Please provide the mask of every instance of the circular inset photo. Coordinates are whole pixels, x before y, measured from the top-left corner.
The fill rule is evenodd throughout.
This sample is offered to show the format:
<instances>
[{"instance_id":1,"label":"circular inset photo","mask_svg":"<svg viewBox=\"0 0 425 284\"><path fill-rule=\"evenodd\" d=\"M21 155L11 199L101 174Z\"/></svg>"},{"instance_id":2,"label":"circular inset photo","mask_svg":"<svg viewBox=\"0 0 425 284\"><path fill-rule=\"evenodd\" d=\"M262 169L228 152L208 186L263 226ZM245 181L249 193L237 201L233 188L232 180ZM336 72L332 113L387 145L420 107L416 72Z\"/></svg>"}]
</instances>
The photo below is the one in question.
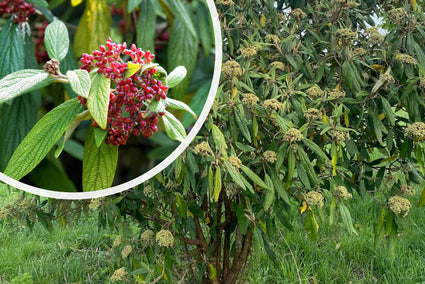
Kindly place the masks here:
<instances>
[{"instance_id":1,"label":"circular inset photo","mask_svg":"<svg viewBox=\"0 0 425 284\"><path fill-rule=\"evenodd\" d=\"M201 127L212 105L217 90L222 58L220 25L214 3L209 0L160 0L108 1L104 0L38 1L1 1L0 9L0 180L22 190L48 197L67 199L81 199L99 197L123 191L142 183L158 173L178 157L191 142Z\"/></svg>"}]
</instances>

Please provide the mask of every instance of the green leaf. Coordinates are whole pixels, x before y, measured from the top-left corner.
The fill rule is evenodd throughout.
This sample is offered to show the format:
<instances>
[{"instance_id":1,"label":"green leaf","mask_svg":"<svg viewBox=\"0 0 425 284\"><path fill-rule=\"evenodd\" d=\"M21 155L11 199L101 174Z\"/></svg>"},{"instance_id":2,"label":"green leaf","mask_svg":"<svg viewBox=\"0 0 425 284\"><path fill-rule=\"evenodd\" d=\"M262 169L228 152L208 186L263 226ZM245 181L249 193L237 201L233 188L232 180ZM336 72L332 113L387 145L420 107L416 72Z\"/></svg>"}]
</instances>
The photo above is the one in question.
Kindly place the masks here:
<instances>
[{"instance_id":1,"label":"green leaf","mask_svg":"<svg viewBox=\"0 0 425 284\"><path fill-rule=\"evenodd\" d=\"M163 122L164 122L165 130L169 138L173 140L178 140L176 141L182 142L186 137L186 132L183 125L181 123L174 115L167 111L165 111L165 115L162 116Z\"/></svg>"},{"instance_id":2,"label":"green leaf","mask_svg":"<svg viewBox=\"0 0 425 284\"><path fill-rule=\"evenodd\" d=\"M322 162L326 162L330 160L328 158L326 155L320 148L318 145L309 139L307 138L303 138L302 141L306 147L307 147L317 155L322 161Z\"/></svg>"},{"instance_id":3,"label":"green leaf","mask_svg":"<svg viewBox=\"0 0 425 284\"><path fill-rule=\"evenodd\" d=\"M98 49L101 44L105 44L110 34L111 20L111 15L108 1L100 0L87 0L85 10L79 22L75 36L74 43L74 51L76 56L78 57L82 55L82 53L90 53L93 51Z\"/></svg>"},{"instance_id":4,"label":"green leaf","mask_svg":"<svg viewBox=\"0 0 425 284\"><path fill-rule=\"evenodd\" d=\"M111 144L102 143L100 147L97 147L94 135L93 127L89 126L87 133L84 147L83 166L83 175L82 179L83 189L84 192L99 190L112 186L118 161L118 147Z\"/></svg>"},{"instance_id":5,"label":"green leaf","mask_svg":"<svg viewBox=\"0 0 425 284\"><path fill-rule=\"evenodd\" d=\"M6 168L4 173L10 177L19 180L37 166L63 134L76 116L81 106L78 101L78 99L72 99L58 106L44 116L31 130L17 148L10 160Z\"/></svg>"},{"instance_id":6,"label":"green leaf","mask_svg":"<svg viewBox=\"0 0 425 284\"><path fill-rule=\"evenodd\" d=\"M98 146L99 148L101 144L104 140L108 132L107 130L104 130L98 127L95 127L94 130L94 135L97 148Z\"/></svg>"},{"instance_id":7,"label":"green leaf","mask_svg":"<svg viewBox=\"0 0 425 284\"><path fill-rule=\"evenodd\" d=\"M339 206L340 212L342 219L343 222L347 230L350 234L353 234L358 235L358 234L354 227L353 227L351 214L350 213L347 207L342 203L340 203Z\"/></svg>"},{"instance_id":8,"label":"green leaf","mask_svg":"<svg viewBox=\"0 0 425 284\"><path fill-rule=\"evenodd\" d=\"M55 80L51 76L50 78L48 73L44 71L40 70L24 69L26 70L21 70L8 75L0 80L0 104L13 98L32 91L35 90L40 89L48 85Z\"/></svg>"},{"instance_id":9,"label":"green leaf","mask_svg":"<svg viewBox=\"0 0 425 284\"><path fill-rule=\"evenodd\" d=\"M26 0L27 3L31 3L35 5L38 5L42 7L47 8L48 6L48 4L46 0Z\"/></svg>"},{"instance_id":10,"label":"green leaf","mask_svg":"<svg viewBox=\"0 0 425 284\"><path fill-rule=\"evenodd\" d=\"M182 0L168 0L166 1L170 9L178 20L183 23L186 29L190 32L191 38L186 38L186 40L195 41L197 37L195 29L191 18L189 14L183 5L181 1Z\"/></svg>"},{"instance_id":11,"label":"green leaf","mask_svg":"<svg viewBox=\"0 0 425 284\"><path fill-rule=\"evenodd\" d=\"M250 144L252 142L251 135L251 134L247 126L248 122L243 111L242 106L236 108L234 113L235 115L235 120L237 124L239 127L239 129L242 134L247 140Z\"/></svg>"},{"instance_id":12,"label":"green leaf","mask_svg":"<svg viewBox=\"0 0 425 284\"><path fill-rule=\"evenodd\" d=\"M182 110L190 113L196 120L197 118L197 116L196 115L190 107L183 102L169 98L166 98L165 102L167 106L167 108L178 110Z\"/></svg>"},{"instance_id":13,"label":"green leaf","mask_svg":"<svg viewBox=\"0 0 425 284\"><path fill-rule=\"evenodd\" d=\"M218 166L215 173L214 186L214 202L218 202L221 191L223 184L222 186L221 172L221 168L219 167Z\"/></svg>"},{"instance_id":14,"label":"green leaf","mask_svg":"<svg viewBox=\"0 0 425 284\"><path fill-rule=\"evenodd\" d=\"M97 73L97 69L90 72L91 84L90 91L87 100L87 107L94 120L95 120L102 129L105 129L107 125L107 119L109 103L110 95L110 88L111 82L110 78L107 78L102 74Z\"/></svg>"},{"instance_id":15,"label":"green leaf","mask_svg":"<svg viewBox=\"0 0 425 284\"><path fill-rule=\"evenodd\" d=\"M47 26L45 33L44 41L48 54L51 59L56 59L60 61L64 59L68 52L69 44L69 38L68 31L64 23L58 20L56 20Z\"/></svg>"},{"instance_id":16,"label":"green leaf","mask_svg":"<svg viewBox=\"0 0 425 284\"><path fill-rule=\"evenodd\" d=\"M153 0L142 0L140 8L140 13L139 19L137 25L137 46L143 50L147 50L154 51L154 38L156 26L156 14L155 9L153 4Z\"/></svg>"},{"instance_id":17,"label":"green leaf","mask_svg":"<svg viewBox=\"0 0 425 284\"><path fill-rule=\"evenodd\" d=\"M36 122L37 116L37 109L34 107L35 103L32 96L22 96L13 100L10 105L6 104L2 106L0 120L1 124L0 131L0 171L4 170L10 158L15 150Z\"/></svg>"},{"instance_id":18,"label":"green leaf","mask_svg":"<svg viewBox=\"0 0 425 284\"><path fill-rule=\"evenodd\" d=\"M236 169L227 161L225 161L224 164L227 170L227 171L230 175L234 182L240 186L243 190L246 190L246 187L242 179L242 175L236 171Z\"/></svg>"},{"instance_id":19,"label":"green leaf","mask_svg":"<svg viewBox=\"0 0 425 284\"><path fill-rule=\"evenodd\" d=\"M183 66L177 66L166 78L167 86L170 88L172 88L176 86L186 77L187 73L187 71L185 67Z\"/></svg>"},{"instance_id":20,"label":"green leaf","mask_svg":"<svg viewBox=\"0 0 425 284\"><path fill-rule=\"evenodd\" d=\"M387 100L383 97L381 97L382 104L383 106L383 110L385 114L386 117L392 126L396 125L395 124L395 116L394 112L391 107L391 106Z\"/></svg>"},{"instance_id":21,"label":"green leaf","mask_svg":"<svg viewBox=\"0 0 425 284\"><path fill-rule=\"evenodd\" d=\"M291 148L289 151L288 160L288 166L287 164L288 169L286 177L286 189L287 189L291 186L293 177L295 170L295 157L294 152Z\"/></svg>"},{"instance_id":22,"label":"green leaf","mask_svg":"<svg viewBox=\"0 0 425 284\"><path fill-rule=\"evenodd\" d=\"M158 113L164 112L166 108L166 101L162 99L161 99L158 101L157 102L154 98L149 105L146 112L145 111L144 118L145 118L153 114L153 113L157 114Z\"/></svg>"},{"instance_id":23,"label":"green leaf","mask_svg":"<svg viewBox=\"0 0 425 284\"><path fill-rule=\"evenodd\" d=\"M291 204L288 193L287 192L283 183L279 178L277 173L274 171L271 172L272 183L273 181L273 186L275 190L278 194L279 196L286 204L291 205Z\"/></svg>"},{"instance_id":24,"label":"green leaf","mask_svg":"<svg viewBox=\"0 0 425 284\"><path fill-rule=\"evenodd\" d=\"M272 190L263 180L250 169L244 165L241 165L240 168L253 182L263 188L268 190Z\"/></svg>"},{"instance_id":25,"label":"green leaf","mask_svg":"<svg viewBox=\"0 0 425 284\"><path fill-rule=\"evenodd\" d=\"M65 74L68 78L70 84L74 92L81 96L81 97L88 98L91 86L91 82L89 73L85 70L70 70Z\"/></svg>"},{"instance_id":26,"label":"green leaf","mask_svg":"<svg viewBox=\"0 0 425 284\"><path fill-rule=\"evenodd\" d=\"M273 182L270 176L266 174L265 175L265 181L268 187L268 189L266 189L265 198L263 205L264 211L268 212L273 203L275 198L275 190L273 186Z\"/></svg>"},{"instance_id":27,"label":"green leaf","mask_svg":"<svg viewBox=\"0 0 425 284\"><path fill-rule=\"evenodd\" d=\"M423 206L424 204L425 206L425 186L424 189L422 191L417 207L419 208Z\"/></svg>"},{"instance_id":28,"label":"green leaf","mask_svg":"<svg viewBox=\"0 0 425 284\"><path fill-rule=\"evenodd\" d=\"M211 20L211 16L208 8L206 4L207 3L205 3L201 1L198 5L196 12L198 28L198 34L201 42L202 48L204 52L204 56L207 58L209 55L213 46L213 42L214 38L213 34L211 31L212 24Z\"/></svg>"},{"instance_id":29,"label":"green leaf","mask_svg":"<svg viewBox=\"0 0 425 284\"><path fill-rule=\"evenodd\" d=\"M318 231L319 227L314 214L312 210L310 209L308 209L306 213L305 226L306 231L310 232L309 233L309 237L314 241L316 241L318 237Z\"/></svg>"},{"instance_id":30,"label":"green leaf","mask_svg":"<svg viewBox=\"0 0 425 284\"><path fill-rule=\"evenodd\" d=\"M174 21L167 51L167 61L168 65L171 70L179 66L184 66L187 70L187 75L185 79L178 85L171 90L172 97L175 99L181 100L185 94L191 77L196 65L199 48L197 40L188 40L191 36L189 31L185 27L183 23L180 20L176 19Z\"/></svg>"},{"instance_id":31,"label":"green leaf","mask_svg":"<svg viewBox=\"0 0 425 284\"><path fill-rule=\"evenodd\" d=\"M14 23L13 19L9 19L6 23L2 28L0 34L0 79L11 73L20 70L24 68L24 44L21 32L18 24Z\"/></svg>"},{"instance_id":32,"label":"green leaf","mask_svg":"<svg viewBox=\"0 0 425 284\"><path fill-rule=\"evenodd\" d=\"M128 0L127 9L129 14L130 13L136 8L136 7L140 5L141 2L142 4L142 0ZM142 16L145 12L145 11L142 10L143 12L143 14L141 12Z\"/></svg>"}]
</instances>

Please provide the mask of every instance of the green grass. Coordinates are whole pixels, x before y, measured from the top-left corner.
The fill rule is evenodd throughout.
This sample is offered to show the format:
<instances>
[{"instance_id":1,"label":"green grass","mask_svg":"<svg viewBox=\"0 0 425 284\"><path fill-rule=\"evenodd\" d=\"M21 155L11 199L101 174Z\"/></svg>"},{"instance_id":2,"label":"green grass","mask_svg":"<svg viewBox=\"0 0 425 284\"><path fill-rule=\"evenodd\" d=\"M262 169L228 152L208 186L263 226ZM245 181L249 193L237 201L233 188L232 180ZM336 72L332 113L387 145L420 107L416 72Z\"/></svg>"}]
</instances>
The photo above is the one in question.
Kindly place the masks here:
<instances>
[{"instance_id":1,"label":"green grass","mask_svg":"<svg viewBox=\"0 0 425 284\"><path fill-rule=\"evenodd\" d=\"M359 197L345 203L352 213L354 225L359 235L350 235L338 219L332 226L320 221L319 240L315 242L309 239L302 225L301 216L293 221L294 230L290 231L285 227L280 227L277 235L270 244L277 257L276 262L271 261L263 250L254 250L247 267L250 274L245 283L301 283L329 283L425 283L425 208L415 208L419 194L411 199L413 206L408 217L403 220L396 248L393 253L386 244L375 250L373 228L377 210L375 201L362 201ZM25 227L0 222L0 283L7 283L25 276L31 275L35 283L105 283L116 268L108 253L115 234L108 229L98 229L96 216L79 220L72 228L62 228L59 222L54 222L53 232L49 232L37 223L32 231ZM13 191L10 197L0 196L0 204L12 200L17 196Z\"/></svg>"}]
</instances>

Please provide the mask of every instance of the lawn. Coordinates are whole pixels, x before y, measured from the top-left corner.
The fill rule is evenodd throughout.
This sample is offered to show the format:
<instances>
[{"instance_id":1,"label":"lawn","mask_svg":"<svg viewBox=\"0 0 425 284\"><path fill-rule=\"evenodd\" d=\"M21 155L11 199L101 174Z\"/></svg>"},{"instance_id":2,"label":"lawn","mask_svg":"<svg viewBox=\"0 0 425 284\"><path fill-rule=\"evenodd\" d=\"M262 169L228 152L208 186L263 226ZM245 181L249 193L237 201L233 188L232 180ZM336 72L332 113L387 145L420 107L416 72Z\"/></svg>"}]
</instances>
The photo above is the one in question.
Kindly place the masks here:
<instances>
[{"instance_id":1,"label":"lawn","mask_svg":"<svg viewBox=\"0 0 425 284\"><path fill-rule=\"evenodd\" d=\"M273 262L264 251L255 248L246 268L251 274L245 278L245 283L425 283L425 229L422 225L425 221L425 215L422 208L413 207L408 218L406 218L393 252L386 243L375 250L374 245L374 215L376 203L371 200L363 201L359 197L346 203L351 210L354 224L358 232L358 236L349 234L339 222L330 227L326 222L319 222L320 230L319 240L315 242L308 237L301 224L301 215L292 221L293 232L283 226L279 228L276 237L268 243L277 256ZM87 217L83 217L70 228L62 228L60 222L54 222L53 232L48 231L38 222L32 230L20 225L0 221L0 283L105 283L116 268L110 258L110 249L117 232L110 229L98 229L95 211ZM20 193L13 191L9 193L3 191L0 201L3 204L16 198ZM412 201L417 202L418 194Z\"/></svg>"}]
</instances>

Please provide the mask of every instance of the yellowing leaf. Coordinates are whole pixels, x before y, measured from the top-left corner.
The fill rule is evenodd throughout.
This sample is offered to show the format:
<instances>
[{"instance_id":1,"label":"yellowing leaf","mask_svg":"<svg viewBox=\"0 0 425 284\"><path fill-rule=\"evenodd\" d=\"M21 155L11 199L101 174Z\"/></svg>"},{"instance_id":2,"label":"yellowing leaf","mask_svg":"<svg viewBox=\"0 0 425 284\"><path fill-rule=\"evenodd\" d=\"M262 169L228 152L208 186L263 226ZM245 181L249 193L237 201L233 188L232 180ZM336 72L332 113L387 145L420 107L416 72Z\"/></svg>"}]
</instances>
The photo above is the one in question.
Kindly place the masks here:
<instances>
[{"instance_id":1,"label":"yellowing leaf","mask_svg":"<svg viewBox=\"0 0 425 284\"><path fill-rule=\"evenodd\" d=\"M332 171L333 176L337 175L336 174L336 167L338 155L337 157L337 151L335 151L335 153L332 158L333 173Z\"/></svg>"},{"instance_id":2,"label":"yellowing leaf","mask_svg":"<svg viewBox=\"0 0 425 284\"><path fill-rule=\"evenodd\" d=\"M81 2L82 4L82 0L71 0L71 5L74 7L80 4Z\"/></svg>"},{"instance_id":3,"label":"yellowing leaf","mask_svg":"<svg viewBox=\"0 0 425 284\"><path fill-rule=\"evenodd\" d=\"M348 129L349 125L349 117L347 111L345 111L344 114L344 119L345 125Z\"/></svg>"},{"instance_id":4,"label":"yellowing leaf","mask_svg":"<svg viewBox=\"0 0 425 284\"><path fill-rule=\"evenodd\" d=\"M384 66L382 65L377 64L373 64L369 66L376 71L381 72L384 70Z\"/></svg>"},{"instance_id":5,"label":"yellowing leaf","mask_svg":"<svg viewBox=\"0 0 425 284\"><path fill-rule=\"evenodd\" d=\"M232 91L232 100L236 95L238 90L235 86Z\"/></svg>"},{"instance_id":6,"label":"yellowing leaf","mask_svg":"<svg viewBox=\"0 0 425 284\"><path fill-rule=\"evenodd\" d=\"M308 207L306 202L304 201L302 201L302 203L300 207L297 209L299 209L301 214L305 212L306 211Z\"/></svg>"},{"instance_id":7,"label":"yellowing leaf","mask_svg":"<svg viewBox=\"0 0 425 284\"><path fill-rule=\"evenodd\" d=\"M266 23L266 16L265 18L264 14L262 14L260 19L260 23L262 27L265 27Z\"/></svg>"},{"instance_id":8,"label":"yellowing leaf","mask_svg":"<svg viewBox=\"0 0 425 284\"><path fill-rule=\"evenodd\" d=\"M327 116L325 113L323 116L323 122L328 123Z\"/></svg>"},{"instance_id":9,"label":"yellowing leaf","mask_svg":"<svg viewBox=\"0 0 425 284\"><path fill-rule=\"evenodd\" d=\"M130 77L139 71L142 67L142 65L130 62L128 62L127 65L127 69L126 78L128 78Z\"/></svg>"},{"instance_id":10,"label":"yellowing leaf","mask_svg":"<svg viewBox=\"0 0 425 284\"><path fill-rule=\"evenodd\" d=\"M382 114L379 114L378 118L380 118L378 119L382 121L385 117L385 114L384 113L380 113Z\"/></svg>"},{"instance_id":11,"label":"yellowing leaf","mask_svg":"<svg viewBox=\"0 0 425 284\"><path fill-rule=\"evenodd\" d=\"M84 53L90 53L93 51L98 49L101 44L105 44L110 32L111 21L110 8L107 1L103 0L87 0L86 4L86 8L81 19L80 19L75 36L74 45L74 51L77 58Z\"/></svg>"}]
</instances>

